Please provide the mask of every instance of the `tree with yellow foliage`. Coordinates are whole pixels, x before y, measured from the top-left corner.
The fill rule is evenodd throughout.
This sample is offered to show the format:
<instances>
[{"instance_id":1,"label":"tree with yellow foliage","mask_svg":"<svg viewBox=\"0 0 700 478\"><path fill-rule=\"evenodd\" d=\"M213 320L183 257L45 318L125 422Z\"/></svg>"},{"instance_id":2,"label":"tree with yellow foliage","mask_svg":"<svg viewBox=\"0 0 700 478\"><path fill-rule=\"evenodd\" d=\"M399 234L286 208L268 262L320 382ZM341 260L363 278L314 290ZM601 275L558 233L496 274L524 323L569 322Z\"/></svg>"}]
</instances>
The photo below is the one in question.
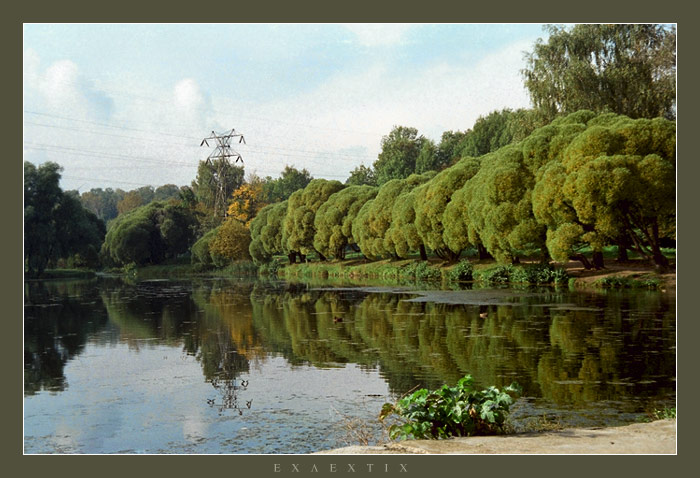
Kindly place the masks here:
<instances>
[{"instance_id":1,"label":"tree with yellow foliage","mask_svg":"<svg viewBox=\"0 0 700 478\"><path fill-rule=\"evenodd\" d=\"M263 200L263 182L254 177L252 180L243 184L232 193L227 213L228 218L237 220L244 224L246 227L250 227L250 223L257 214L266 204Z\"/></svg>"}]
</instances>

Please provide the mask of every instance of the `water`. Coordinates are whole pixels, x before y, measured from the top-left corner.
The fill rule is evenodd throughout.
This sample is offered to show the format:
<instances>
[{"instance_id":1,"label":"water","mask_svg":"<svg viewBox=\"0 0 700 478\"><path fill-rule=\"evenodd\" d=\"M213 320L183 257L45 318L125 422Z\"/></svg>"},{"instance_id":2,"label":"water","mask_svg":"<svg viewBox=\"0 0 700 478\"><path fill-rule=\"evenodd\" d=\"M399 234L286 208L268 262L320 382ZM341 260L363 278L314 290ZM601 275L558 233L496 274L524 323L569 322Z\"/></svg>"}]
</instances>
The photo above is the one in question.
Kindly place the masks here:
<instances>
[{"instance_id":1,"label":"water","mask_svg":"<svg viewBox=\"0 0 700 478\"><path fill-rule=\"evenodd\" d=\"M383 432L375 420L384 402L391 401L416 386L437 387L470 373L479 386L504 386L515 380L523 387L523 395L512 409L512 427L524 430L544 417L563 426L609 426L637 421L652 409L675 405L675 296L653 291L574 292L551 289L483 289L448 291L417 291L402 287L348 287L237 280L153 281L129 284L117 279L100 280L29 282L25 284L25 355L24 444L26 453L304 453L356 443L351 430L377 441Z\"/></svg>"}]
</instances>

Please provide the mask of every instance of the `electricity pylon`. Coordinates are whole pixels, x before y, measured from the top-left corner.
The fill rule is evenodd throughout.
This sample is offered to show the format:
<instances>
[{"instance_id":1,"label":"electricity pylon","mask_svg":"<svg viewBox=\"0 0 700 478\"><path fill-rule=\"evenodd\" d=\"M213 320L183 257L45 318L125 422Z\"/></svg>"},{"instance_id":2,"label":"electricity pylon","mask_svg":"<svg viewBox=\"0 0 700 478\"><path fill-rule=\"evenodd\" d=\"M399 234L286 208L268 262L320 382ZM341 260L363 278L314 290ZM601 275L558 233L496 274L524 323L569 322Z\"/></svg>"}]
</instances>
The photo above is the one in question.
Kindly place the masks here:
<instances>
[{"instance_id":1,"label":"electricity pylon","mask_svg":"<svg viewBox=\"0 0 700 478\"><path fill-rule=\"evenodd\" d=\"M245 140L242 134L236 133L234 128L230 132L223 134L217 134L213 131L209 137L203 139L199 146L210 146L208 140L215 141L216 147L212 153L207 157L206 164L209 166L212 174L209 182L216 182L216 192L214 204L214 214L218 216L220 209L224 209L222 215L225 215L227 196L227 192L225 189L225 173L231 166L229 158L236 157L235 162L241 161L243 163L242 156L231 148L231 142L233 138L239 138L239 143L245 144Z\"/></svg>"}]
</instances>

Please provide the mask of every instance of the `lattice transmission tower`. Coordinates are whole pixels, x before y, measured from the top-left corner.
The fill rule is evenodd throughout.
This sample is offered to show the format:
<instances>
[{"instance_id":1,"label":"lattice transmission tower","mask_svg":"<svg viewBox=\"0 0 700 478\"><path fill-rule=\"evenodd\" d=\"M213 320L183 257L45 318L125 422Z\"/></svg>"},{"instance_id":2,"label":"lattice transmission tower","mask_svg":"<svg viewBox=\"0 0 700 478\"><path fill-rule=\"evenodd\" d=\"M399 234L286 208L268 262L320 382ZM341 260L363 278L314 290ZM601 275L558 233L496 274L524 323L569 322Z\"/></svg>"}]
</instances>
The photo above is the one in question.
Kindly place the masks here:
<instances>
[{"instance_id":1,"label":"lattice transmission tower","mask_svg":"<svg viewBox=\"0 0 700 478\"><path fill-rule=\"evenodd\" d=\"M231 148L231 143L234 138L239 138L237 142L245 144L244 136L233 129L229 133L218 134L213 131L210 136L203 139L199 146L206 146L210 147L209 141L213 141L216 146L214 150L207 158L206 163L209 167L211 171L210 184L215 182L216 191L214 203L214 214L218 215L220 210L223 210L222 215L225 215L227 196L225 176L227 171L231 168L230 158L235 157L235 162L241 161L243 163L242 156L237 152Z\"/></svg>"}]
</instances>

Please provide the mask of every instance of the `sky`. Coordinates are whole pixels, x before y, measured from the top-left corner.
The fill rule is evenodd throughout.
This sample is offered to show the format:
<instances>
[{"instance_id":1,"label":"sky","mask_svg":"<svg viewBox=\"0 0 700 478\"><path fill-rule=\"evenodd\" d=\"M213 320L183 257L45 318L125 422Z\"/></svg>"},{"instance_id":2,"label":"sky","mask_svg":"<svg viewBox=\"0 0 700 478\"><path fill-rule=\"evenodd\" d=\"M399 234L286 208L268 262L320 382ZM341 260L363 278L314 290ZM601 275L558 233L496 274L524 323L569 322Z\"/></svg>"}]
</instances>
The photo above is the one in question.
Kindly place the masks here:
<instances>
[{"instance_id":1,"label":"sky","mask_svg":"<svg viewBox=\"0 0 700 478\"><path fill-rule=\"evenodd\" d=\"M313 177L344 181L357 165L371 166L381 149L381 139L396 126L410 126L437 143L444 131L467 131L478 118L496 110L531 106L520 72L525 65L524 55L545 32L538 24L25 24L23 39L23 159L37 165L50 160L63 166L62 189L84 192L94 188L134 189L146 185L188 185L196 178L197 164L213 152L213 147L199 146L204 137L233 130L246 140L231 147L243 157L246 174L277 177L286 165L307 169Z\"/></svg>"}]
</instances>

